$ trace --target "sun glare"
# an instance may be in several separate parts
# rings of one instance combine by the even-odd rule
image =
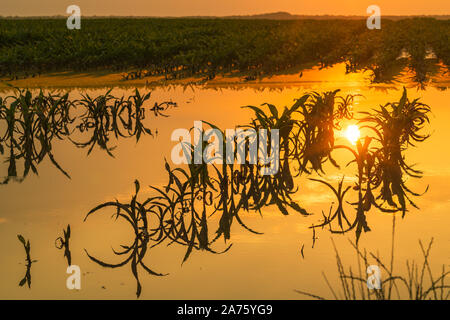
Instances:
[[[346,130],[345,133],[345,137],[350,141],[352,145],[355,145],[358,140],[360,137],[360,133],[359,129],[357,125],[349,125]]]

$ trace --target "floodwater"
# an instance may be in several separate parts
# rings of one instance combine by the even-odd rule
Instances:
[[[85,251],[104,262],[117,263],[124,260],[111,251],[134,241],[133,229],[122,220],[112,219],[114,209],[104,209],[82,222],[89,210],[106,201],[128,201],[134,193],[134,180],[139,179],[141,187],[140,198],[153,194],[148,185],[161,186],[167,184],[167,173],[164,168],[164,158],[170,163],[171,150],[175,144],[169,137],[176,128],[191,128],[196,120],[205,120],[225,129],[249,122],[253,112],[240,107],[247,105],[258,106],[265,102],[275,105],[280,110],[308,91],[342,90],[341,94],[362,94],[355,100],[354,111],[366,111],[388,102],[398,101],[402,93],[402,83],[372,85],[361,75],[343,75],[342,65],[331,69],[306,71],[301,82],[286,88],[271,86],[248,86],[229,88],[194,87],[186,89],[180,86],[153,89],[150,102],[175,101],[179,106],[165,112],[169,117],[153,117],[145,123],[158,133],[157,137],[143,136],[137,144],[134,138],[115,141],[114,159],[96,147],[88,157],[86,149],[81,149],[66,141],[54,143],[53,152],[59,163],[70,175],[71,179],[66,177],[46,159],[38,167],[39,175],[30,174],[22,183],[12,181],[0,187],[0,299],[136,299],[136,284],[130,263],[118,268],[106,268],[89,259]],[[142,289],[141,299],[305,299],[295,289],[305,291],[329,298],[332,296],[322,275],[322,270],[337,292],[339,285],[333,239],[344,264],[357,271],[356,255],[349,242],[355,240],[354,230],[342,235],[333,235],[326,229],[316,229],[314,249],[311,226],[320,222],[322,210],[327,213],[333,200],[331,190],[303,176],[294,181],[300,187],[293,199],[314,215],[306,217],[294,212],[285,217],[273,206],[264,208],[261,215],[255,212],[243,212],[241,216],[248,227],[264,234],[252,234],[235,222],[231,230],[231,249],[223,255],[194,250],[188,260],[182,265],[186,247],[175,244],[168,246],[164,243],[149,250],[144,259],[146,265],[154,271],[168,275],[161,277],[151,275],[138,266],[138,271]],[[421,91],[409,84],[408,98],[419,98],[432,108],[431,124],[427,129],[432,136],[416,148],[408,150],[406,160],[424,172],[423,179],[409,179],[411,188],[421,193],[429,184],[429,191],[415,201],[420,209],[411,208],[404,218],[397,214],[395,232],[395,270],[402,275],[406,271],[405,260],[423,260],[418,240],[425,243],[434,238],[430,259],[432,268],[440,272],[443,266],[450,267],[450,236],[448,229],[450,222],[450,164],[449,92],[446,86],[430,86]],[[379,254],[384,261],[390,261],[393,215],[373,210],[366,215],[371,231],[361,234],[359,247]],[[55,248],[55,242],[69,223],[71,227],[70,247],[73,265],[78,265],[82,273],[80,290],[67,290],[67,266],[64,251]],[[31,241],[31,259],[36,260],[31,269],[31,288],[18,286],[26,271],[25,250],[17,238],[18,233]],[[349,168],[341,170],[327,167],[325,179],[335,185],[343,173],[351,180],[355,170]],[[94,96],[106,93],[105,89],[74,89],[69,92],[72,99],[79,98],[82,92]],[[337,151],[336,160],[344,166],[349,159],[346,153]],[[116,96],[132,94],[133,89],[115,89],[111,93]],[[228,246],[221,237],[212,247],[220,251]],[[0,166],[2,177],[7,173],[7,163]],[[213,234],[216,224],[213,219],[210,229]],[[340,143],[347,143],[346,139],[337,135]]]

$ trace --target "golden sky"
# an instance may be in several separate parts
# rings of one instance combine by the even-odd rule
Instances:
[[[323,14],[346,15],[366,15],[366,8],[370,5],[376,5],[380,6],[382,14],[389,15],[445,14],[450,14],[450,0],[444,0],[312,0],[227,0],[221,1],[207,0],[77,0],[1,0],[0,9],[0,16],[17,15],[21,16],[38,15],[64,15],[68,5],[79,5],[84,15],[127,15],[150,16],[171,16],[214,15],[218,16],[229,15],[240,15],[284,11],[295,14],[318,15]]]

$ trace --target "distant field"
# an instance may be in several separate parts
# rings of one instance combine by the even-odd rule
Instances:
[[[67,30],[65,19],[0,20],[0,77],[32,76],[53,71],[85,71],[102,70],[121,71],[144,70],[133,75],[137,77],[163,75],[170,79],[201,75],[211,79],[220,73],[241,72],[251,78],[283,72],[309,64],[331,65],[338,62],[347,62],[349,72],[364,69],[372,70],[375,78],[381,78],[399,62],[397,58],[404,49],[410,54],[409,67],[419,72],[425,67],[425,55],[432,49],[438,60],[448,67],[450,63],[450,20],[437,20],[429,18],[420,18],[395,21],[383,20],[382,30],[368,30],[365,20],[282,20],[172,19],[117,19],[83,19],[81,30]]]

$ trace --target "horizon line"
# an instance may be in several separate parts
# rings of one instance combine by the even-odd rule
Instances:
[[[283,15],[287,17],[289,16],[293,18],[298,17],[338,17],[361,18],[367,18],[367,15],[359,15],[351,14],[347,15],[343,14],[330,14],[326,13],[322,14],[299,14],[282,11],[274,12],[248,14],[220,15],[187,15],[181,16],[159,15],[118,15],[114,14],[108,15],[82,15],[86,18],[101,18],[105,17],[112,18],[161,18],[223,18],[246,17],[258,17],[274,15]],[[56,15],[6,15],[8,16],[0,15],[0,18],[52,18],[67,17],[71,15],[54,14]],[[383,15],[382,17],[436,17],[450,16],[449,12],[444,14],[391,14]]]

